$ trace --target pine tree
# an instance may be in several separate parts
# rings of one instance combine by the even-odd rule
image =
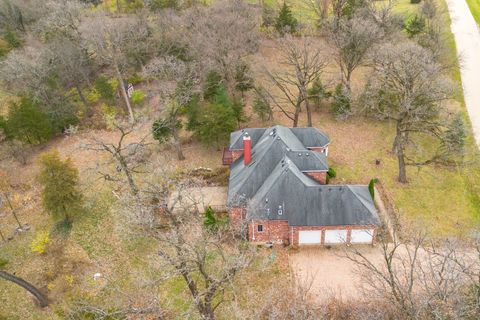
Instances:
[[[7,119],[3,125],[7,138],[13,138],[31,144],[36,144],[44,142],[51,138],[53,131],[52,126],[46,115],[39,110],[38,105],[29,98],[23,97],[19,103],[14,103],[9,110]]]
[[[282,7],[276,20],[275,27],[278,32],[283,35],[285,32],[290,33],[295,33],[297,29],[298,23],[297,19],[294,17],[289,6],[284,2]]]
[[[61,160],[58,152],[51,152],[42,154],[40,160],[41,170],[39,179],[43,187],[42,194],[42,204],[45,211],[49,213],[56,222],[65,222],[68,226],[72,223],[74,216],[80,212],[83,206],[83,197],[78,188],[79,181],[78,174],[78,170],[75,168],[70,159]]]

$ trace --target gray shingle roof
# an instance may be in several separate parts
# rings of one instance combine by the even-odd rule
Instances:
[[[259,141],[266,131],[275,129],[280,132],[281,131],[289,130],[300,142],[302,144],[302,148],[321,147],[326,146],[329,142],[329,137],[324,133],[315,128],[311,127],[301,128],[289,128],[279,125],[269,128],[248,128],[236,131],[231,133],[230,137],[230,141],[229,150],[239,150],[243,149],[243,143],[242,138],[245,133],[248,133],[251,138],[252,142],[252,148]]]
[[[291,129],[280,126],[265,129],[248,129],[232,133],[233,146],[240,140],[243,149],[242,135],[246,132],[252,137],[252,162],[245,167],[242,156],[231,165],[228,199],[230,207],[248,203],[248,217],[254,219],[287,220],[291,226],[323,226],[379,224],[379,219],[367,186],[335,185],[322,185],[307,176],[302,172],[311,171],[324,171],[329,170],[325,154],[308,150],[304,144],[310,147],[321,146],[316,144],[321,142],[328,145],[328,137],[313,128],[295,128]],[[282,214],[278,214],[280,207]]]

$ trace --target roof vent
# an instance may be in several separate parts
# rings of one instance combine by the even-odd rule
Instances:
[[[299,153],[298,152],[298,156],[301,156],[303,154]]]
[[[281,205],[278,207],[278,215],[282,215],[283,213],[283,209]]]
[[[268,203],[268,198],[265,198],[265,202]]]
[[[306,153],[306,156],[309,156],[309,153]]]
[[[272,133],[271,131],[269,135],[272,136],[274,134],[273,130]]]
[[[278,135],[276,139],[279,140],[280,140],[280,137]]]

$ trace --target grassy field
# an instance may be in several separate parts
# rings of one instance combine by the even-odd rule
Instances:
[[[480,25],[480,0],[466,0],[469,7],[471,11],[473,16],[477,23],[478,24]]]

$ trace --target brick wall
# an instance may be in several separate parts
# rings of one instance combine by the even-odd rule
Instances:
[[[267,242],[269,241],[274,242],[281,243],[288,240],[289,228],[288,221],[284,220],[252,220],[248,226],[248,237],[249,241],[256,242]],[[263,226],[263,231],[259,232],[258,228],[259,224]]]
[[[245,219],[246,213],[245,209],[243,208],[238,207],[234,208],[231,208],[228,210],[230,221],[233,225],[238,225]]]
[[[327,172],[323,171],[320,171],[316,172],[304,172],[304,174],[305,174],[314,180],[321,184],[326,184],[326,182]]]

